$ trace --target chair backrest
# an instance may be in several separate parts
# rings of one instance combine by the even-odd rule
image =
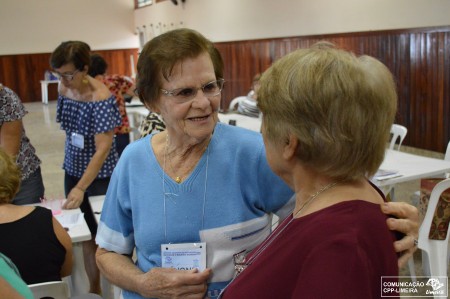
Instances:
[[[437,183],[431,192],[426,213],[419,230],[418,247],[427,253],[430,267],[430,276],[447,276],[447,260],[448,252],[449,230],[447,230],[446,240],[439,240],[429,239],[429,234],[434,214],[441,194],[446,190],[450,188],[450,178]]]
[[[52,281],[50,282],[46,282],[28,285],[33,294],[35,299],[47,298],[60,299],[69,299],[70,295],[69,289],[67,283],[64,281]]]
[[[243,100],[246,99],[246,96],[240,96],[235,98],[230,102],[228,110],[230,111],[237,110],[236,106]]]
[[[445,154],[444,160],[449,161],[450,161],[450,140],[447,146],[447,148]]]
[[[401,125],[395,124],[393,124],[390,131],[392,136],[390,143],[389,149],[394,149],[396,143],[398,145],[397,150],[400,150],[400,147],[407,133],[407,128]],[[398,139],[398,143],[397,142]]]

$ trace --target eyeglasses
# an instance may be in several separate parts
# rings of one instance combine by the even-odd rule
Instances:
[[[197,94],[198,90],[202,90],[203,94],[207,97],[213,97],[219,95],[223,89],[224,79],[220,79],[213,81],[209,82],[203,85],[199,88],[193,87],[179,88],[169,91],[161,88],[162,93],[167,96],[173,97],[173,99],[179,103],[184,103],[189,101],[194,98]]]
[[[53,71],[52,74],[59,80],[64,79],[68,81],[72,81],[74,77],[79,71],[80,70],[75,70],[75,71],[71,73],[66,73],[62,74]]]

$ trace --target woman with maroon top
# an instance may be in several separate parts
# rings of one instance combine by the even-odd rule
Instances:
[[[262,132],[269,166],[295,191],[296,203],[293,211],[266,240],[248,254],[244,252],[235,256],[237,276],[222,294],[222,298],[379,298],[381,293],[381,276],[398,276],[397,256],[392,245],[395,238],[385,225],[386,217],[378,207],[386,200],[381,191],[368,180],[377,170],[383,160],[391,125],[395,117],[397,102],[396,90],[392,75],[384,65],[375,59],[367,56],[357,57],[348,52],[336,49],[328,43],[319,43],[309,49],[298,50],[277,61],[261,78],[261,86],[258,96],[258,104],[263,114]]]

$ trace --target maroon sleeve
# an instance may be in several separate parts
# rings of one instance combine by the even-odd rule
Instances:
[[[360,249],[356,240],[351,239],[346,236],[332,238],[329,242],[323,243],[316,247],[307,258],[306,258],[298,279],[292,298],[346,298],[379,298],[382,289],[370,289],[373,284],[373,279],[381,279],[375,278],[370,274],[373,270],[368,261],[376,256],[369,256],[366,251]]]

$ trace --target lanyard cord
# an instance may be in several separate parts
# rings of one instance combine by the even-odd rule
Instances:
[[[165,171],[166,163],[166,153],[165,151],[163,162],[163,176],[162,180],[163,190],[163,202],[164,224],[164,228],[165,244],[169,243],[167,237],[167,224],[166,203],[166,195],[177,196],[178,196],[178,194],[172,193],[166,193],[165,184],[165,179],[166,175]],[[208,145],[207,149],[206,168],[205,173],[204,194],[203,198],[202,215],[202,219],[201,230],[205,229],[204,228],[205,209],[206,203],[207,182],[208,178],[209,155],[210,148]],[[167,152],[167,147],[166,150]]]

